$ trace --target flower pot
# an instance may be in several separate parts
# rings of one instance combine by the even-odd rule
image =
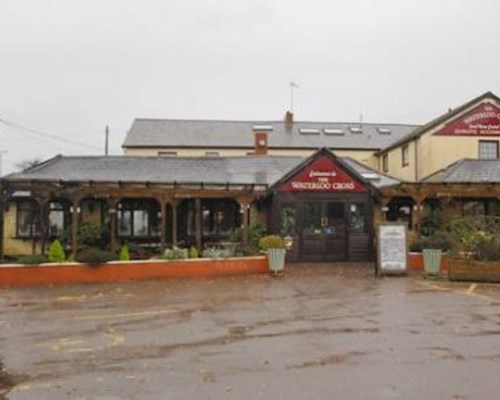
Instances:
[[[425,275],[439,275],[440,271],[441,259],[442,251],[439,249],[423,249],[422,253],[423,253],[424,269]]]
[[[275,248],[271,248],[267,250],[268,263],[271,273],[276,274],[280,273],[284,271],[285,261],[286,249]]]

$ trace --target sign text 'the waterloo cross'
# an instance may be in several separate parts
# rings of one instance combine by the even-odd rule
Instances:
[[[485,103],[478,106],[458,119],[446,125],[443,129],[436,133],[436,135],[455,136],[500,136],[500,108],[493,104],[489,103]]]
[[[306,167],[282,185],[278,190],[286,192],[366,192],[367,190],[363,183],[353,178],[331,159],[328,157],[321,157]]]

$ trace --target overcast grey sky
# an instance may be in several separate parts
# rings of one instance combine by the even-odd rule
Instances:
[[[500,23],[500,1],[496,0],[272,0],[0,0],[0,119],[103,148],[105,124],[111,126],[111,153],[121,154],[121,143],[134,118],[281,119],[289,103],[289,83],[292,79],[300,85],[295,98],[295,112],[297,120],[357,121],[361,112],[365,121],[423,123],[445,111],[489,90],[500,95]],[[3,173],[12,172],[19,161],[37,157],[47,158],[57,154],[91,154],[99,151],[51,140],[44,140],[0,123],[0,150],[4,150]]]

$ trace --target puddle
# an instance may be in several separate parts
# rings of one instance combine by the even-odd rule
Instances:
[[[315,360],[292,366],[286,369],[299,369],[324,366],[336,364],[341,364],[349,362],[353,362],[351,360],[353,357],[366,355],[366,352],[358,352],[354,351],[348,353],[336,355],[332,355],[328,356]]]
[[[7,395],[10,391],[12,389],[19,383],[24,380],[23,377],[11,374],[6,370],[4,365],[0,359],[0,400],[7,400]]]

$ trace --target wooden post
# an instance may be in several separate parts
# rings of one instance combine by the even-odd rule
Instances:
[[[240,207],[240,211],[242,220],[241,226],[242,232],[242,237],[241,241],[243,246],[249,246],[249,217],[251,201],[246,198],[241,198],[237,200]]]
[[[118,251],[117,240],[117,208],[119,201],[119,199],[114,198],[110,198],[107,200],[110,217],[110,248],[112,252]]]
[[[72,215],[72,241],[71,239],[72,247],[72,254],[73,258],[76,258],[78,251],[78,231],[79,213],[80,209],[79,207],[80,203],[80,199],[78,198],[74,198],[71,203],[72,203],[71,211]]]
[[[160,246],[160,251],[162,255],[164,254],[166,247],[166,215],[166,203],[164,199],[157,199],[158,202],[159,200],[160,206],[160,215],[161,213],[160,230],[161,239]]]
[[[415,211],[414,215],[415,217],[413,223],[413,228],[418,238],[422,237],[421,236],[421,230],[422,212],[424,199],[422,198],[414,198],[415,204],[414,208],[417,208],[413,211]]]
[[[178,200],[170,200],[170,204],[172,209],[172,244],[173,246],[177,246],[178,239],[177,236],[177,231],[178,227],[177,226],[178,222],[177,213]]]
[[[4,258],[4,221],[5,207],[6,199],[4,199],[3,190],[0,183],[0,260],[1,262]]]
[[[201,254],[202,250],[202,220],[201,203],[201,199],[196,197],[195,202],[195,229],[196,247]]]
[[[45,254],[48,236],[49,222],[49,212],[50,200],[45,197],[40,198],[35,199],[37,203],[39,208],[40,230],[40,252],[42,255]]]

